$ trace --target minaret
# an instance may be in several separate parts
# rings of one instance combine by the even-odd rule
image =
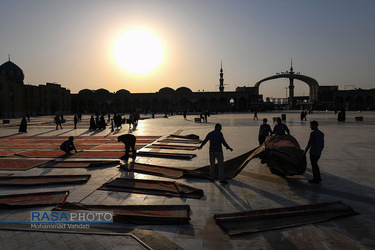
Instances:
[[[224,82],[223,75],[222,62],[221,62],[220,77],[220,81],[219,90],[220,92],[224,92]]]
[[[290,77],[289,80],[290,81],[289,86],[289,97],[288,99],[289,107],[292,108],[294,103],[293,104],[294,94],[294,78],[292,77]],[[291,75],[295,73],[293,70],[292,62],[292,58],[291,61],[291,66],[289,74],[291,74]]]
[[[293,71],[292,60],[291,58],[291,65],[290,72],[288,73],[292,74],[296,73]]]

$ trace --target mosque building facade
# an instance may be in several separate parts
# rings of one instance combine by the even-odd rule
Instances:
[[[0,118],[8,118],[21,117],[28,113],[31,115],[46,115],[58,113],[70,113],[71,108],[70,91],[58,84],[54,83],[47,83],[44,85],[40,84],[39,86],[24,84],[24,74],[22,69],[10,60],[0,65]]]
[[[112,93],[105,89],[92,90],[86,89],[79,91],[79,93],[71,95],[72,105],[72,113],[78,113],[111,112],[126,113],[135,111],[160,112],[166,113],[175,112],[196,112],[209,111],[213,112],[244,111],[259,109],[262,102],[262,95],[259,95],[255,87],[238,88],[234,91],[224,91],[224,85],[223,70],[221,66],[220,72],[219,87],[219,92],[212,92],[202,91],[194,92],[187,87],[183,86],[175,90],[169,87],[161,88],[157,93],[130,93],[128,90],[122,89]]]
[[[285,102],[291,109],[300,109],[309,108],[318,109],[375,110],[375,89],[365,90],[361,89],[347,90],[339,90],[337,86],[319,86],[316,80],[292,71],[279,73],[259,81],[252,87],[245,86],[237,87],[235,91],[225,91],[224,76],[222,65],[219,74],[219,91],[202,91],[194,92],[185,86],[175,89],[165,87],[154,93],[131,93],[124,89],[112,92],[102,88],[97,90],[84,89],[75,94],[70,93],[70,91],[59,84],[53,83],[40,84],[39,86],[24,84],[24,74],[21,68],[14,63],[9,60],[0,66],[0,118],[20,117],[28,113],[32,115],[53,115],[57,113],[69,114],[74,113],[111,113],[115,112],[122,113],[127,113],[135,111],[144,112],[200,112],[204,111],[217,112],[237,111],[242,112],[257,110],[274,109],[273,103],[268,100],[263,101],[263,97],[259,92],[259,83],[278,78],[289,78],[291,83],[290,92],[292,94],[294,78],[305,82],[310,86],[310,95],[302,97],[296,96],[289,97]]]

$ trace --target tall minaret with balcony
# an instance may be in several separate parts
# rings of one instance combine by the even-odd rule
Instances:
[[[224,92],[224,82],[223,75],[222,62],[221,62],[220,77],[220,81],[219,90],[220,92]]]

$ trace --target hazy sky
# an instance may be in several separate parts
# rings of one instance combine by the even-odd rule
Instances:
[[[375,53],[375,0],[316,0],[312,1],[290,0],[149,0],[63,0],[14,0],[0,2],[0,64],[6,62],[10,53],[11,60],[24,70],[25,83],[35,85],[56,82],[76,93],[83,88],[94,89],[104,88],[112,92],[121,89],[126,89],[133,93],[148,92],[155,92],[164,87],[177,88],[183,86],[189,87],[194,91],[218,91],[220,63],[222,59],[226,89],[234,91],[236,86],[252,86],[258,81],[282,71],[289,70],[292,57],[294,70],[317,80],[320,85],[338,85],[340,89],[350,88],[352,84],[357,88],[369,89],[375,87],[375,81],[373,77]],[[134,28],[141,28],[151,32],[160,39],[164,48],[164,59],[159,68],[148,75],[136,76],[127,73],[118,66],[114,59],[112,48],[117,38],[125,31]],[[260,84],[260,93],[265,96],[285,97],[285,88],[288,84],[288,80],[274,80]],[[296,81],[295,95],[308,95],[308,89],[306,84]]]

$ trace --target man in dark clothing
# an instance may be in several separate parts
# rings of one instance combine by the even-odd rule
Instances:
[[[78,115],[75,115],[74,118],[74,129],[76,129],[78,121]]]
[[[267,136],[271,135],[272,131],[270,126],[271,125],[267,124],[267,120],[265,117],[263,120],[263,124],[260,126],[259,133],[258,137],[259,145],[262,145],[264,142]]]
[[[59,125],[62,130],[61,120],[59,115],[56,115],[54,119],[56,124],[56,130],[58,130],[58,127]]]
[[[27,133],[27,121],[25,116],[24,115],[21,121],[19,129],[19,133],[23,133],[21,132]]]
[[[281,135],[285,135],[287,133],[289,136],[290,134],[290,132],[288,128],[285,124],[282,124],[281,119],[279,116],[277,119],[277,123],[274,127],[273,132],[272,130],[272,134]]]
[[[219,123],[215,125],[215,130],[207,134],[206,138],[198,148],[200,150],[206,144],[209,139],[210,143],[209,151],[210,165],[210,179],[212,182],[215,178],[215,160],[216,158],[218,162],[219,176],[220,183],[224,184],[228,183],[225,179],[224,166],[223,161],[224,161],[222,148],[221,144],[222,144],[228,149],[232,151],[234,150],[226,143],[226,142],[221,131],[222,128],[220,123],[219,125]]]
[[[122,141],[125,145],[125,154],[122,158],[127,162],[128,161],[130,148],[132,149],[132,158],[134,162],[136,158],[136,152],[135,148],[136,138],[134,135],[130,134],[126,134],[118,137],[118,142]]]
[[[76,154],[77,152],[77,151],[74,145],[73,140],[74,142],[74,137],[72,136],[70,136],[68,140],[63,142],[60,146],[60,149],[66,153],[67,155],[71,155],[70,151],[75,150]]]
[[[313,179],[309,180],[310,183],[319,183],[322,181],[318,164],[318,161],[321,155],[321,153],[324,147],[324,133],[319,130],[318,127],[318,122],[316,121],[311,121],[310,124],[311,131],[309,140],[305,150],[305,154],[306,153],[310,150],[310,160],[312,168],[313,174]]]

